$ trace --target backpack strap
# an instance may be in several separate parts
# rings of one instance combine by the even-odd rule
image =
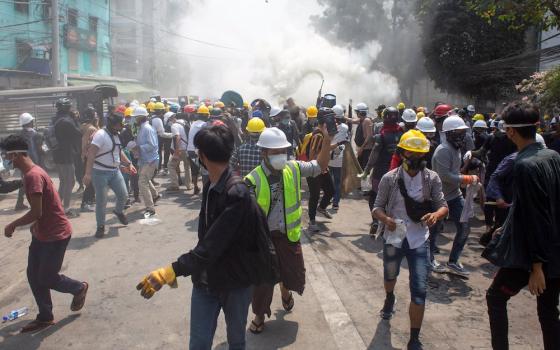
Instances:
[[[104,152],[95,156],[96,159],[102,156],[109,154],[111,154],[113,160],[114,162],[114,156],[113,152],[118,145],[119,149],[120,152],[121,148],[121,143],[117,144],[114,139],[113,135],[105,128],[101,129],[107,133],[107,134],[111,140],[112,144],[112,147],[110,151]],[[108,169],[116,169],[119,167],[109,166],[96,160],[94,162],[95,164]]]

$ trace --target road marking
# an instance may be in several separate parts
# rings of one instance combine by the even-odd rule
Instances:
[[[318,258],[310,242],[304,234],[301,239],[307,273],[307,277],[317,297],[325,318],[333,336],[339,349],[357,349],[355,350],[367,348],[363,340],[359,334],[354,324],[329,278]]]

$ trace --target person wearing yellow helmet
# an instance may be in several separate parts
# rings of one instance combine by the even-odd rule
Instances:
[[[245,177],[248,174],[260,164],[262,160],[261,149],[256,145],[261,134],[265,129],[265,124],[263,120],[255,117],[249,120],[245,129],[248,134],[244,143],[243,143],[234,150],[230,159],[230,165],[234,171],[238,173],[241,177]]]
[[[147,107],[147,109],[149,113],[153,113],[154,111],[155,103],[151,101],[146,105]]]
[[[304,136],[310,133],[312,133],[318,122],[317,121],[318,110],[316,106],[312,105],[307,108],[306,112],[307,120],[303,126],[302,134]]]
[[[397,108],[399,112],[399,116],[402,116],[406,108],[406,106],[404,102],[400,102],[397,104]]]
[[[474,121],[483,121],[485,120],[484,115],[483,115],[479,113],[478,113],[474,115],[472,119]]]
[[[165,105],[161,102],[155,102],[153,106],[153,113],[157,114],[158,115],[163,115],[165,112]]]
[[[199,106],[197,110],[197,114],[199,114],[208,117],[210,113],[209,108],[205,105],[203,104]]]
[[[383,253],[385,301],[380,317],[387,320],[391,319],[395,311],[395,298],[394,291],[402,259],[406,257],[409,266],[411,302],[409,308],[411,331],[408,348],[422,349],[419,335],[424,313],[429,267],[429,255],[428,246],[429,228],[445,218],[449,212],[442,190],[442,182],[437,173],[426,168],[426,155],[430,149],[430,144],[426,137],[418,130],[411,130],[403,134],[397,146],[403,158],[402,165],[386,173],[381,179],[372,215],[381,222],[380,231],[384,232],[384,246]]]
[[[133,110],[133,107],[130,107],[130,106],[126,108],[124,113],[124,117],[126,118],[130,118]]]
[[[215,102],[213,107],[216,108],[225,109],[225,105],[222,101],[218,101],[216,102]]]

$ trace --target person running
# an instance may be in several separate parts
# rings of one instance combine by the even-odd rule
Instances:
[[[230,160],[230,165],[234,171],[238,173],[243,177],[244,177],[248,174],[260,164],[262,160],[261,151],[257,144],[260,135],[265,129],[265,125],[263,120],[259,118],[254,117],[249,120],[246,128],[247,134],[247,141],[240,146],[234,151]]]
[[[174,113],[168,116],[168,123],[171,124],[171,132],[173,136],[171,147],[173,152],[169,166],[169,171],[171,183],[167,190],[170,191],[178,191],[179,189],[180,178],[179,169],[181,163],[183,163],[183,167],[185,176],[185,184],[188,191],[192,190],[191,170],[187,152],[188,138],[185,129],[185,120],[177,120],[177,115]]]
[[[510,298],[516,295],[527,286],[531,294],[537,297],[537,310],[543,338],[543,348],[547,350],[560,349],[560,325],[558,305],[560,290],[560,225],[558,225],[560,196],[560,155],[556,152],[545,148],[535,140],[537,125],[540,117],[538,108],[534,105],[521,102],[510,104],[502,113],[506,135],[517,146],[518,152],[513,169],[513,202],[507,219],[483,255],[500,268],[486,294],[491,334],[491,342],[494,350],[505,350],[509,349],[508,338],[508,327],[507,304]]]
[[[123,126],[123,117],[114,114],[110,114],[107,119],[107,126],[97,131],[94,135],[87,154],[87,163],[83,182],[87,187],[92,183],[95,190],[96,200],[96,205],[95,209],[97,228],[95,233],[95,237],[100,238],[104,236],[105,232],[105,221],[107,201],[107,192],[108,186],[115,193],[116,199],[116,204],[113,212],[117,217],[121,224],[128,225],[128,220],[124,212],[124,208],[128,196],[126,186],[120,170],[121,165],[128,167],[131,171],[135,171],[131,162],[126,156],[121,148],[120,140],[118,135]]]
[[[80,130],[72,116],[71,109],[71,101],[67,98],[61,98],[56,103],[57,112],[52,122],[57,145],[53,152],[53,160],[57,167],[59,179],[59,185],[58,192],[63,204],[66,215],[72,219],[79,214],[70,209],[72,192],[75,184],[75,174],[74,163],[76,155],[81,153],[76,146],[80,144],[82,135]]]
[[[84,305],[89,283],[77,281],[59,273],[62,266],[66,249],[72,233],[72,227],[64,212],[59,195],[55,190],[52,180],[42,168],[34,164],[28,154],[28,144],[21,136],[11,135],[4,140],[0,146],[6,154],[6,158],[18,169],[22,172],[25,191],[31,209],[25,214],[7,225],[4,230],[4,234],[7,238],[11,238],[16,228],[31,224],[32,239],[29,249],[27,272],[28,281],[39,310],[37,317],[22,328],[22,332],[34,332],[54,324],[53,305],[51,298],[51,290],[74,295],[71,305],[71,311],[80,311]]]
[[[445,138],[435,151],[432,160],[432,169],[438,174],[442,181],[443,187],[443,193],[449,209],[449,219],[454,222],[456,229],[456,233],[448,261],[446,265],[448,271],[463,277],[468,277],[470,273],[459,261],[460,256],[467,241],[470,231],[469,223],[460,221],[464,205],[464,199],[460,187],[461,184],[467,185],[477,183],[479,180],[477,175],[462,175],[460,172],[462,159],[461,154],[461,150],[464,145],[465,136],[468,128],[462,118],[458,116],[449,116],[443,121],[442,128]],[[433,271],[440,273],[447,270],[438,263],[434,256],[436,248],[436,242],[441,224],[438,229],[430,238],[430,248],[431,262]]]
[[[246,233],[251,232],[254,221],[248,208],[257,208],[254,197],[250,194],[249,189],[242,181],[237,182],[229,166],[229,159],[234,147],[234,138],[229,129],[221,125],[200,129],[193,142],[198,150],[200,161],[208,170],[210,181],[204,185],[198,230],[199,241],[192,251],[182,255],[170,265],[152,272],[141,281],[137,287],[143,297],[150,298],[164,285],[177,287],[177,276],[192,276],[193,285],[191,299],[189,349],[211,349],[220,309],[224,312],[227,331],[227,338],[230,349],[245,349],[246,326],[249,306],[252,293],[252,285],[256,282],[250,278],[252,262],[246,248],[252,245],[252,237]]]
[[[34,128],[34,122],[35,118],[31,114],[27,113],[24,113],[19,116],[19,123],[22,128],[21,135],[26,141],[28,145],[28,154],[34,163],[39,166],[42,166],[41,158],[43,138],[41,136]],[[24,196],[25,192],[23,188],[19,188],[18,195],[15,208],[16,211],[25,210],[29,208],[24,204]]]
[[[419,350],[423,348],[419,338],[420,330],[424,314],[429,266],[429,228],[445,218],[448,212],[448,208],[443,196],[441,181],[437,173],[426,168],[426,156],[430,149],[429,141],[420,131],[412,130],[402,135],[398,145],[403,159],[402,165],[383,176],[380,183],[378,194],[372,214],[381,222],[385,242],[383,251],[384,283],[386,298],[381,313],[381,317],[388,320],[392,318],[395,310],[395,299],[394,290],[399,272],[402,259],[406,256],[410,277],[410,284],[411,301],[409,306],[410,326],[410,339],[408,345],[408,350]],[[404,225],[402,235],[396,233],[398,225]]]
[[[326,125],[322,124],[319,128],[319,132],[323,135],[321,150],[315,160],[309,162],[295,161],[288,161],[286,150],[292,145],[287,141],[284,133],[278,128],[267,128],[261,133],[257,146],[261,147],[263,160],[260,165],[245,177],[247,183],[255,194],[258,203],[268,218],[268,224],[279,261],[280,271],[280,289],[283,308],[288,312],[294,308],[294,300],[291,290],[302,295],[305,285],[305,269],[300,240],[301,234],[302,206],[301,199],[301,179],[319,176],[324,173],[328,166],[330,151],[330,138],[326,129]],[[264,328],[265,315],[271,317],[271,306],[275,285],[267,284],[255,286],[252,303],[252,310],[255,315],[250,326],[250,331],[256,334],[261,333]]]
[[[329,206],[334,195],[334,188],[333,181],[327,168],[323,173],[317,176],[313,175],[306,178],[309,190],[309,199],[308,206],[309,224],[308,228],[309,232],[317,232],[321,230],[316,223],[316,214],[319,213],[328,219],[332,219],[332,215],[327,211],[327,207]],[[318,124],[312,134],[311,139],[308,145],[308,159],[313,160],[317,159],[322,150],[324,134],[321,130],[321,124]],[[334,119],[335,115],[333,111],[329,108],[320,108],[318,115],[318,119],[329,117]],[[329,144],[327,150],[330,156],[331,145]],[[321,191],[324,193],[321,199]]]
[[[87,164],[87,158],[88,150],[91,144],[94,135],[99,128],[99,119],[94,108],[88,108],[85,112],[82,118],[82,125],[81,129],[82,133],[81,156],[81,161],[82,159],[84,170]],[[95,190],[92,184],[86,186],[82,195],[81,212],[93,212],[96,210],[93,206],[95,199]]]
[[[153,174],[157,171],[159,162],[158,134],[148,121],[148,113],[143,107],[137,107],[133,112],[138,128],[138,133],[136,143],[136,147],[133,151],[138,152],[139,156],[138,163],[140,168],[139,175],[139,190],[145,206],[144,216],[152,216],[156,214],[155,209],[155,203],[160,197],[152,181]]]

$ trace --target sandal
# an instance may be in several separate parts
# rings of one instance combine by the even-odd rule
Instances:
[[[255,323],[254,319],[252,322],[251,320],[251,326],[250,324],[249,330],[254,334],[261,334],[264,329],[264,321],[259,324]]]
[[[292,293],[290,291],[288,299],[284,299],[282,296],[282,304],[283,308],[287,311],[291,311],[293,309],[294,305],[294,299]]]

